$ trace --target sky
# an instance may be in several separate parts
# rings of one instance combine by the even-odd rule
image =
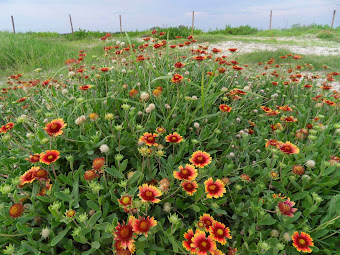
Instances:
[[[195,11],[195,27],[206,31],[210,29],[223,28],[228,24],[232,26],[248,25],[268,30],[270,9],[273,11],[272,28],[288,28],[294,24],[310,24],[314,23],[330,25],[332,17],[333,10],[337,10],[334,26],[340,26],[340,0],[210,0],[97,0],[0,0],[0,31],[12,31],[11,15],[13,15],[17,32],[25,32],[29,31],[40,32],[48,31],[62,33],[67,33],[71,31],[68,14],[72,15],[74,30],[82,29],[94,31],[106,31],[115,32],[119,31],[119,15],[122,15],[122,28],[126,31],[149,29],[155,26],[164,27],[184,25],[191,26],[192,18],[192,11]]]

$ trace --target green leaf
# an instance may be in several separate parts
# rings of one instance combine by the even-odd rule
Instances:
[[[100,243],[98,241],[94,241],[93,243],[92,241],[91,247],[95,249],[99,249],[100,247]]]
[[[87,206],[92,209],[96,211],[100,211],[100,208],[97,203],[92,200],[88,200],[87,202]]]
[[[55,246],[57,244],[63,239],[70,229],[69,225],[68,227],[61,232],[55,237],[52,240],[50,244],[51,246]]]
[[[138,180],[142,175],[145,176],[141,173],[143,172],[137,171],[136,171],[129,180],[129,183],[132,184]]]
[[[275,224],[278,221],[273,218],[272,217],[272,216],[268,214],[266,215],[265,216],[265,217],[259,221],[258,220],[258,225],[267,225],[267,226]]]
[[[89,226],[93,226],[101,216],[102,214],[102,212],[100,211],[98,212],[93,215],[92,216],[89,220],[88,223]]]
[[[291,200],[294,201],[302,199],[308,195],[310,193],[307,191],[303,191],[298,193],[294,195],[293,195]]]
[[[199,212],[200,212],[200,207],[194,204],[195,205],[192,205],[194,211]]]
[[[106,168],[105,171],[112,176],[113,176],[119,179],[123,179],[125,177],[124,174],[123,174],[117,170],[112,168]]]

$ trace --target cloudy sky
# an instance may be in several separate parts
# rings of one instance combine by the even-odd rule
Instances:
[[[0,31],[12,30],[10,15],[14,16],[16,30],[20,32],[31,31],[50,31],[62,33],[70,33],[69,14],[71,14],[75,31],[81,29],[119,32],[119,14],[122,15],[123,30],[147,29],[156,26],[177,26],[182,25],[191,26],[191,19],[192,11],[195,10],[195,26],[204,30],[222,28],[227,24],[234,26],[249,25],[264,29],[268,29],[270,10],[273,10],[273,28],[286,28],[294,24],[309,24],[313,23],[324,24],[330,24],[333,10],[337,10],[337,15],[335,19],[335,26],[340,26],[340,0],[220,0],[101,0],[97,1],[91,0],[0,0]]]

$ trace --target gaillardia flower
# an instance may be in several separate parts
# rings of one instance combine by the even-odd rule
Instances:
[[[198,185],[196,181],[191,181],[193,182],[187,181],[183,181],[181,184],[182,187],[184,191],[186,191],[187,194],[191,196],[197,191]]]
[[[204,228],[207,232],[208,230],[209,232],[210,226],[212,226],[215,221],[213,217],[209,214],[203,214],[203,216],[200,216],[199,221],[200,222],[204,223]]]
[[[183,80],[183,76],[179,74],[174,74],[172,79],[170,80],[172,83],[176,83],[177,84],[182,82]]]
[[[17,218],[21,216],[24,211],[24,206],[22,204],[18,203],[16,204],[14,204],[10,207],[9,212],[10,216],[13,218]]]
[[[104,166],[105,162],[105,158],[103,157],[97,157],[99,158],[95,158],[93,161],[92,165],[93,169],[99,171],[97,170],[102,170],[100,169]]]
[[[232,238],[230,234],[230,229],[227,227],[222,223],[215,221],[211,227],[210,225],[209,231],[214,240],[222,244],[223,246],[226,242],[226,238],[232,239],[230,238]]]
[[[207,255],[214,252],[216,249],[216,244],[211,236],[206,237],[206,233],[202,231],[198,230],[197,230],[193,238],[192,237],[192,242],[191,247],[196,249],[196,254],[201,255]]]
[[[193,165],[197,167],[202,168],[207,165],[211,163],[212,159],[209,153],[201,151],[197,151],[193,153],[191,158],[189,160]]]
[[[42,163],[48,164],[48,165],[54,162],[58,159],[59,159],[59,155],[60,155],[59,151],[55,150],[48,150],[48,151],[41,153],[40,156],[41,156],[40,161]]]
[[[283,202],[279,202],[278,205],[278,209],[280,210],[281,214],[286,216],[293,217],[295,212],[297,211],[297,209],[292,207],[295,205],[295,202],[292,201],[291,202],[289,198],[287,200]]]
[[[226,113],[231,112],[232,108],[229,106],[225,104],[221,104],[219,107],[220,111],[225,112]]]
[[[140,142],[144,142],[146,145],[151,146],[158,146],[158,144],[156,142],[156,137],[158,137],[158,134],[154,133],[153,134],[151,133],[147,133],[147,132],[142,135],[144,136],[141,136],[139,140]]]
[[[313,249],[309,248],[314,246],[313,240],[310,235],[302,231],[300,235],[297,231],[292,235],[293,245],[299,252],[311,253]]]
[[[35,154],[33,155],[29,155],[29,158],[25,158],[25,160],[27,160],[31,162],[32,163],[36,163],[40,161],[40,154]]]
[[[173,143],[173,144],[175,143],[179,143],[183,140],[182,135],[181,137],[178,133],[174,132],[173,134],[170,134],[165,137],[166,142]]]
[[[40,169],[40,167],[31,167],[31,169],[30,169],[23,174],[19,179],[20,179],[20,186],[22,186],[28,183],[32,183],[36,178],[35,175],[36,171]]]
[[[207,194],[207,198],[218,198],[223,196],[223,195],[226,191],[224,183],[220,180],[218,179],[214,182],[212,178],[210,178],[204,182],[205,186],[205,190]]]
[[[174,177],[179,180],[185,180],[190,181],[195,180],[195,179],[197,176],[197,171],[193,165],[188,164],[187,163],[185,167],[181,166],[178,167],[180,171],[174,171],[173,174]]]
[[[286,154],[298,154],[299,152],[299,148],[293,144],[288,141],[285,142],[287,143],[280,142],[278,146],[281,151]]]
[[[133,236],[134,238],[133,224],[136,219],[132,216],[129,216],[128,223],[127,221],[126,225],[124,221],[121,225],[118,221],[118,224],[115,229],[114,236],[116,241],[120,241],[121,248],[124,250],[129,249],[129,251],[134,250],[134,243]]]
[[[44,129],[50,137],[51,136],[58,136],[64,133],[62,129],[68,125],[65,123],[64,123],[63,119],[55,119],[45,125]]]
[[[160,199],[156,198],[162,195],[162,192],[159,190],[154,186],[146,184],[141,185],[143,186],[139,186],[139,192],[138,196],[142,199],[142,202],[149,202],[156,203],[160,202]]]
[[[138,234],[144,234],[147,238],[149,232],[151,228],[157,225],[157,221],[152,217],[148,216],[147,218],[143,217],[139,217],[139,219],[134,220],[133,224],[133,231]]]
[[[196,249],[191,246],[192,242],[193,241],[191,241],[194,236],[194,231],[191,229],[189,229],[185,234],[184,232],[184,236],[185,240],[183,241],[182,242],[183,247],[189,252],[192,254],[195,254],[196,253]]]

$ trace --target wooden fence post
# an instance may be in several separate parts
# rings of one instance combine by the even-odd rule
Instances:
[[[272,9],[270,12],[270,19],[269,30],[273,29],[272,28]]]
[[[119,15],[120,25],[120,32],[122,35],[122,24],[121,15]]]
[[[70,26],[71,24],[72,35],[74,35],[73,26],[72,21],[71,14],[69,14]]]
[[[192,31],[191,32],[193,33],[191,33],[193,36],[194,28],[194,10],[192,13]]]
[[[335,9],[333,12],[333,14],[331,26],[331,28],[333,28],[334,22],[336,11]]]
[[[14,19],[12,15],[11,18],[12,22],[13,30],[14,35],[16,32],[15,33],[15,28]]]

